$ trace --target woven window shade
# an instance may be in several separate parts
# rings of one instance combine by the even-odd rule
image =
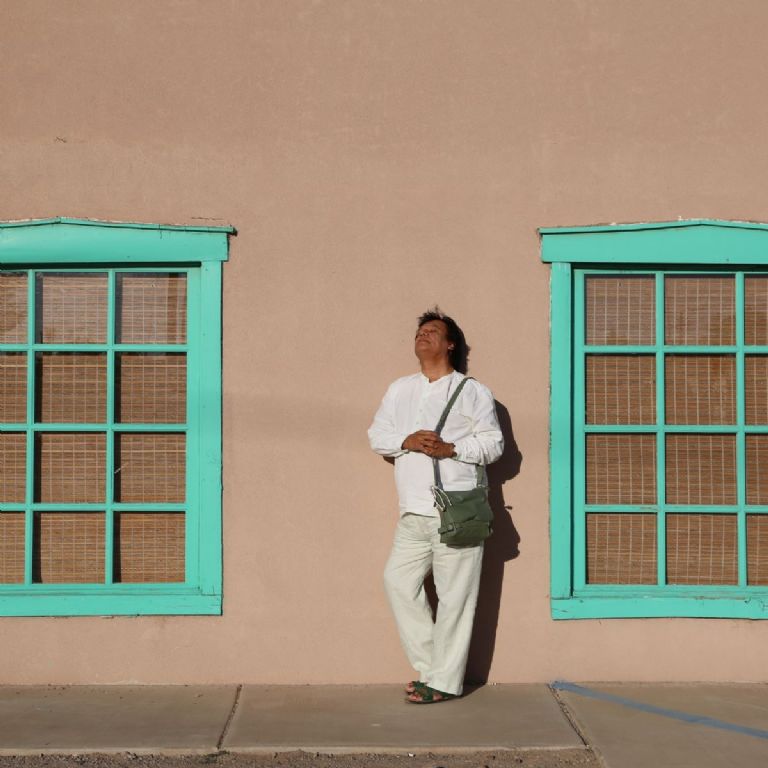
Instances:
[[[591,584],[655,584],[657,580],[657,520],[655,515],[641,514],[601,514],[588,514],[586,519],[587,545],[587,582]]]
[[[585,310],[586,344],[638,345],[655,343],[655,280],[653,276],[625,276],[587,276],[586,281],[586,305]]]
[[[27,384],[27,355],[20,353],[0,354],[0,423],[26,423],[26,416],[27,400],[26,396]]]
[[[736,424],[736,365],[735,356],[715,355],[668,355],[665,361],[665,414],[667,424]]]
[[[135,274],[118,274],[118,340],[123,343],[186,343],[186,301],[187,283],[185,274],[169,274],[153,273]]]
[[[26,433],[14,433],[2,432],[0,436],[0,502],[9,503],[25,503],[26,476]]]
[[[27,343],[27,275],[23,273],[1,273],[0,278],[0,343]]]
[[[602,434],[588,434],[586,440],[586,499],[588,504],[654,504],[656,500],[656,464],[654,435]]]
[[[119,357],[118,372],[118,399],[117,408],[119,421],[125,423],[184,423],[186,419],[186,356],[181,354],[124,354]]]
[[[629,355],[587,355],[586,360],[586,421],[590,424],[604,424],[619,425],[655,423],[655,357],[648,355],[639,356]]]
[[[122,502],[150,502],[182,503],[185,499],[185,434],[124,433],[117,436],[115,464],[116,468],[116,477],[115,489],[116,499]]]
[[[105,500],[105,435],[100,433],[41,433],[37,435],[36,448],[36,500],[45,503],[99,503]]]
[[[763,586],[768,585],[768,517],[764,515],[747,515],[747,584]]]
[[[154,583],[185,582],[185,516],[181,513],[123,513],[118,514],[115,530],[115,581],[126,583]]]
[[[54,353],[37,354],[37,392],[36,403],[38,421],[46,423],[102,423],[106,421],[107,369],[107,359],[105,354],[69,353]]]
[[[745,409],[746,423],[752,425],[768,425],[768,357],[764,356],[748,355],[745,358]]]
[[[37,275],[36,293],[37,297],[37,340],[43,343],[105,343],[107,324],[107,275],[95,273],[44,274]]]
[[[745,342],[749,345],[768,345],[768,275],[745,276]]]
[[[666,518],[667,524],[667,583],[672,584],[736,584],[738,579],[737,560],[737,520],[735,515],[703,514],[668,514]]]
[[[746,435],[746,494],[747,504],[754,505],[761,505],[768,504],[768,435],[758,434]]]
[[[665,339],[667,344],[682,345],[735,345],[735,279],[731,276],[666,276],[665,281]]]
[[[666,501],[670,504],[727,505],[736,504],[736,441],[734,435],[671,434],[666,436]]]
[[[35,542],[33,558],[33,581],[41,583],[104,583],[105,520],[104,515],[99,513],[52,513],[35,513]]]
[[[24,583],[25,538],[25,513],[1,513],[0,518],[0,583],[5,584]]]

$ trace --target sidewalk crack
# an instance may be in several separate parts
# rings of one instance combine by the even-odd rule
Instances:
[[[240,684],[237,687],[233,703],[221,734],[216,745],[216,750],[221,751],[224,742],[227,736],[233,719],[239,704],[241,694],[243,686],[244,685]]]

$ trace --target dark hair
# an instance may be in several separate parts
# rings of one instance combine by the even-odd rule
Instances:
[[[449,354],[449,359],[453,368],[461,373],[466,374],[468,369],[468,365],[470,348],[467,344],[463,332],[456,322],[450,317],[442,313],[437,305],[421,315],[418,319],[418,327],[420,328],[426,323],[432,321],[441,321],[446,325],[447,331],[447,339],[455,345]]]

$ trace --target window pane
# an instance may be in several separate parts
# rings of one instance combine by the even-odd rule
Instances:
[[[148,344],[153,343],[186,343],[186,291],[187,287],[186,274],[145,273],[124,273],[117,276],[117,299],[118,305],[117,338],[120,343]]]
[[[654,504],[656,500],[656,472],[655,435],[634,435],[618,434],[614,435],[588,434],[586,441],[586,498],[588,504]]]
[[[27,325],[27,273],[5,273],[0,273],[0,343],[26,343],[28,330]]]
[[[26,407],[27,369],[26,365],[27,355],[19,353],[11,353],[7,354],[0,354],[0,423],[26,423]]]
[[[586,276],[586,344],[634,345],[655,344],[655,280],[653,276]]]
[[[43,343],[105,343],[107,323],[107,275],[99,273],[45,273],[37,275],[36,298],[37,327],[36,332],[37,341]]]
[[[698,515],[670,514],[666,516],[667,526],[667,583],[672,584],[736,584],[738,579],[737,568],[737,521],[735,515],[704,514]]]
[[[586,359],[586,415],[588,424],[611,424],[618,425],[655,423],[655,357],[648,355],[641,356],[627,355],[588,355]]]
[[[587,519],[587,584],[657,584],[657,520],[656,515],[634,514],[588,514]]]
[[[36,405],[38,422],[51,423],[102,423],[106,421],[106,397],[107,359],[105,354],[55,353],[38,353],[36,381],[37,391]]]
[[[746,491],[747,503],[753,505],[761,505],[768,504],[768,435],[746,435]]]
[[[1,513],[0,518],[0,584],[24,583],[25,536],[25,515],[21,513]]]
[[[26,471],[26,433],[0,433],[0,502],[9,503],[25,503]]]
[[[727,505],[736,503],[736,440],[734,435],[675,434],[666,436],[666,501],[670,504]]]
[[[35,514],[34,534],[33,581],[41,583],[104,583],[105,516],[101,513],[76,513],[46,512]]]
[[[768,275],[747,275],[745,279],[745,342],[749,345],[768,345]]]
[[[99,503],[105,500],[105,435],[101,433],[42,433],[37,435],[36,478],[36,500],[45,503]]]
[[[666,424],[736,424],[736,365],[735,356],[671,355],[665,359]]]
[[[665,276],[665,339],[667,344],[682,345],[735,345],[735,281],[733,276],[702,276]]]
[[[746,423],[752,425],[768,425],[768,357],[747,355],[745,359],[745,409]]]
[[[186,356],[181,354],[121,354],[118,361],[118,389],[117,406],[118,422],[148,424],[155,423],[184,423],[186,419]]]
[[[185,498],[185,434],[124,433],[117,436],[115,462],[116,472],[115,497],[119,502],[151,502],[182,503]]]
[[[127,583],[176,582],[185,582],[185,516],[181,513],[132,513],[122,512],[117,517],[115,531],[115,581]]]
[[[747,580],[749,585],[768,585],[768,516],[762,515],[747,515]]]

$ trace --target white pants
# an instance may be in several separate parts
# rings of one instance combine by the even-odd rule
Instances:
[[[385,587],[397,624],[404,649],[411,664],[417,671],[421,681],[442,692],[458,694],[462,691],[481,573],[483,547],[452,548],[440,543],[438,531],[440,520],[436,517],[407,514],[400,518],[395,534],[393,546],[384,574]],[[437,616],[434,623],[424,588],[424,580],[431,569],[438,598]]]

